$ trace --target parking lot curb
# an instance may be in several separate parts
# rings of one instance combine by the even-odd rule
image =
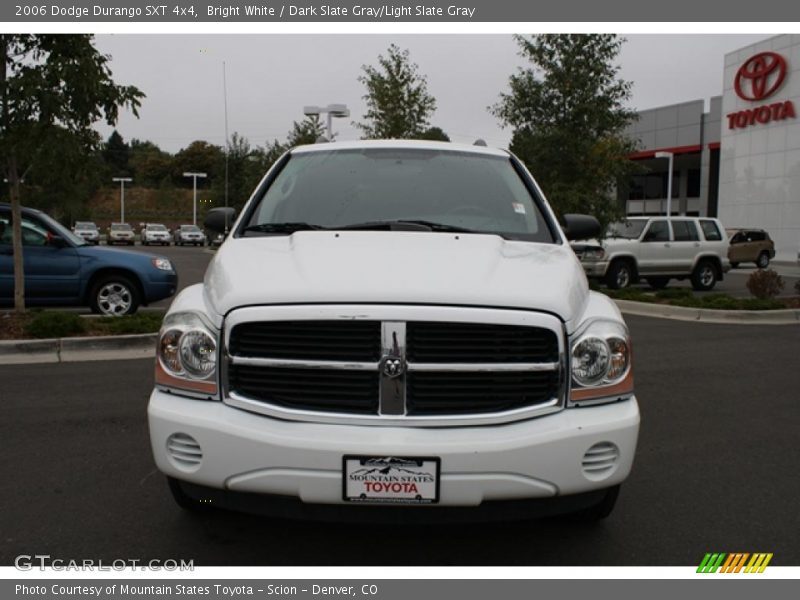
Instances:
[[[735,310],[718,310],[676,306],[615,299],[614,301],[623,313],[633,315],[687,321],[728,324],[782,325],[791,324],[800,324],[800,309],[788,309],[757,311]]]
[[[0,341],[0,365],[73,362],[117,360],[151,358],[155,356],[157,333],[132,335],[32,340],[20,340]]]

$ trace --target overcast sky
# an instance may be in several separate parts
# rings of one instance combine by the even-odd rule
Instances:
[[[334,129],[342,140],[359,138],[361,132],[350,123],[362,119],[364,86],[357,81],[363,64],[374,64],[392,42],[410,51],[411,58],[427,78],[429,91],[438,101],[432,124],[441,127],[454,141],[470,143],[480,136],[493,146],[507,146],[511,133],[502,129],[487,109],[507,87],[509,75],[526,63],[517,55],[517,47],[510,35],[483,34],[377,35],[293,35],[97,34],[97,49],[112,56],[111,66],[116,83],[134,84],[146,94],[138,119],[125,113],[116,127],[127,142],[134,138],[150,140],[172,153],[199,139],[224,146],[225,136],[223,81],[223,61],[226,66],[228,130],[245,136],[254,147],[277,139],[284,140],[294,121],[303,119],[302,106],[345,102],[351,109],[351,119],[335,119]],[[724,54],[769,36],[732,34],[656,35],[628,35],[620,57],[621,77],[633,82],[632,108],[642,109],[721,95]],[[112,130],[102,126],[101,132],[106,138]]]

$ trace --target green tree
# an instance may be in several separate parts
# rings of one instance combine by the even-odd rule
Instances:
[[[15,308],[19,313],[25,311],[23,252],[21,232],[20,177],[40,162],[56,126],[71,133],[77,144],[90,151],[96,148],[98,138],[91,125],[101,119],[111,126],[117,122],[119,107],[129,107],[135,115],[144,95],[137,87],[115,85],[109,65],[110,57],[99,53],[92,45],[92,35],[58,35],[2,34],[0,38],[0,59],[4,65],[0,72],[0,164],[9,183],[12,209],[15,286]]]
[[[293,122],[292,130],[289,132],[286,145],[289,148],[300,145],[313,144],[321,137],[326,135],[326,128],[321,121],[319,115],[308,115],[302,122]]]
[[[557,213],[583,212],[595,215],[604,225],[620,216],[622,210],[612,196],[616,186],[627,179],[635,167],[628,157],[635,149],[635,143],[624,134],[625,129],[635,118],[635,112],[623,106],[630,96],[631,83],[620,79],[615,62],[624,40],[614,35],[546,34],[533,37],[515,36],[521,55],[532,63],[532,68],[522,69],[510,77],[510,93],[504,94],[490,110],[505,125],[513,128],[511,150],[529,167]]]
[[[114,130],[106,142],[102,151],[102,156],[105,163],[108,167],[113,176],[125,176],[130,175],[129,168],[129,159],[131,149],[118,132]]]
[[[364,139],[409,139],[418,138],[429,126],[429,120],[436,108],[436,100],[428,93],[426,77],[418,73],[418,65],[411,63],[408,50],[402,50],[393,44],[389,47],[387,56],[378,55],[378,67],[362,65],[363,74],[357,79],[365,86],[367,92],[363,97],[367,104],[367,111],[364,116],[366,122],[354,124],[363,131]]]
[[[205,172],[210,180],[224,173],[224,150],[220,147],[198,139],[182,149],[175,155],[173,163],[173,175],[175,183],[182,186],[191,185],[191,181],[183,177],[184,172]]]
[[[419,137],[424,140],[438,141],[449,142],[451,141],[448,135],[439,127],[433,126],[423,131]]]
[[[128,162],[132,177],[138,184],[147,187],[159,187],[166,181],[170,183],[173,169],[173,158],[171,154],[162,150],[152,142],[133,139],[131,142],[130,157]]]

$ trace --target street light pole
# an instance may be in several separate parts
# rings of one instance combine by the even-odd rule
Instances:
[[[193,178],[193,225],[196,225],[197,213],[197,178],[206,178],[208,174],[197,172],[184,172],[183,175],[185,177],[189,177]]]
[[[126,177],[116,177],[111,180],[120,183],[120,195],[121,211],[120,222],[123,223],[125,222],[124,209],[124,200],[125,182],[132,182],[132,178]]]
[[[348,108],[345,104],[330,104],[324,107],[316,106],[305,106],[303,110],[306,116],[318,116],[324,113],[327,113],[327,133],[328,141],[333,141],[332,119],[335,117],[338,118],[350,117],[350,112]]]
[[[656,158],[669,158],[668,175],[667,198],[666,214],[668,218],[671,218],[672,187],[673,177],[674,152],[662,151],[664,152],[657,152],[655,155]]]

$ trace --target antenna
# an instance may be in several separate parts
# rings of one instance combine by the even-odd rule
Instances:
[[[228,209],[229,170],[229,152],[230,148],[228,130],[227,92],[226,77],[226,64],[223,60],[223,86],[224,108],[225,147],[225,171],[224,196],[225,208]],[[228,231],[228,212],[226,209],[225,214],[225,235]]]

